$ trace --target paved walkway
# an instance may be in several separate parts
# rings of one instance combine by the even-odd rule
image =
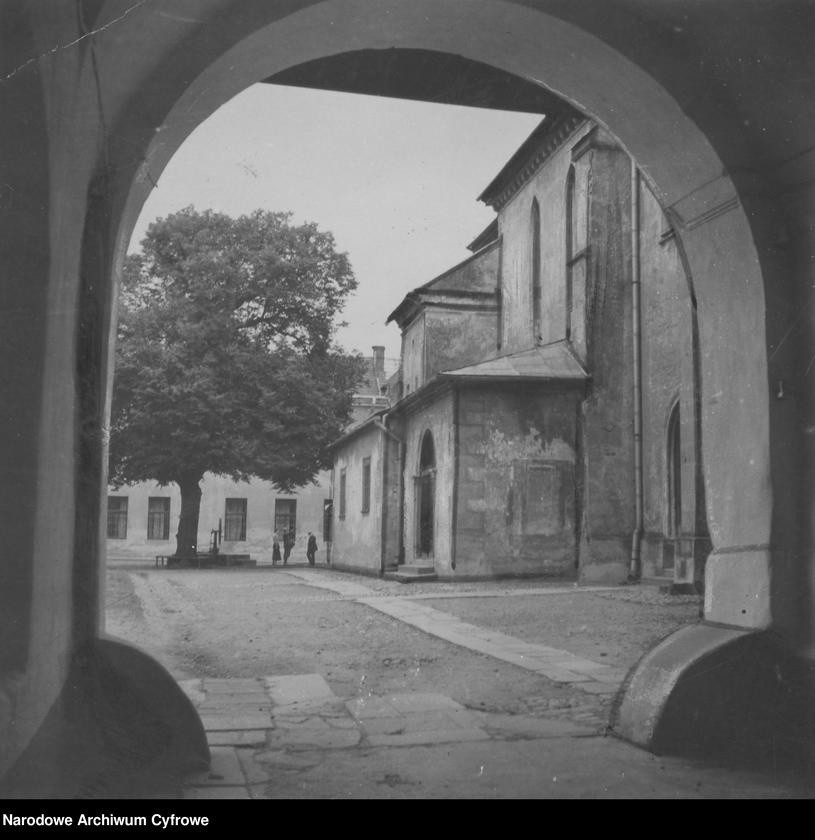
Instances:
[[[776,798],[807,794],[756,774],[711,767],[684,760],[655,757],[603,734],[602,729],[581,720],[557,720],[471,710],[441,693],[413,692],[380,696],[369,694],[347,701],[335,695],[321,674],[307,674],[239,679],[193,679],[181,684],[200,713],[212,751],[211,770],[186,779],[183,798],[575,798]],[[340,580],[315,570],[286,570],[290,576],[358,602],[454,644],[510,663],[590,693],[615,692],[623,672],[561,650],[527,643],[507,635],[483,629],[416,602],[421,598],[382,595],[352,580]],[[539,594],[555,594],[550,587]]]
[[[472,651],[484,654],[542,675],[556,682],[572,684],[581,690],[595,694],[615,694],[627,672],[555,648],[523,641],[514,637],[465,622],[456,617],[415,602],[424,598],[439,598],[427,595],[388,597],[354,581],[337,580],[309,571],[287,572],[311,585],[329,590],[406,623],[431,635]],[[574,594],[575,587],[548,588],[517,590],[505,590],[505,593],[529,595]],[[584,592],[609,591],[614,587],[589,587],[578,590]],[[472,597],[483,597],[482,593],[467,593]]]

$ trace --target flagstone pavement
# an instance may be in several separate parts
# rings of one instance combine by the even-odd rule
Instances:
[[[609,736],[602,721],[592,716],[563,720],[469,710],[443,694],[429,692],[363,696],[348,702],[335,695],[320,673],[235,679],[200,678],[180,683],[201,716],[211,749],[211,769],[185,779],[182,797],[196,799],[343,798],[775,798],[810,795],[808,790],[756,773],[706,765],[687,760],[654,756]],[[383,597],[357,582],[291,570],[308,584],[327,588],[456,645],[508,662],[590,694],[614,694],[626,675],[621,670],[559,650],[478,627],[405,597]]]

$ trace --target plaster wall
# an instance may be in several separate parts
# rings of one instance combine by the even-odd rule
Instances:
[[[382,460],[385,455],[382,430],[372,426],[346,442],[335,451],[333,479],[333,529],[331,551],[331,561],[333,566],[358,570],[378,574],[381,568],[382,512],[383,505]],[[367,513],[362,510],[362,487],[363,461],[370,457],[371,473],[370,505]],[[340,517],[340,477],[345,469],[346,483],[345,516]]]
[[[426,311],[425,318],[426,363],[428,380],[441,371],[451,370],[480,362],[495,355],[497,335],[497,308],[493,306],[487,309],[470,310],[431,308]]]
[[[580,555],[581,575],[584,580],[615,582],[625,580],[634,521],[633,392],[630,239],[630,159],[622,150],[600,146],[585,153],[591,157],[588,196],[588,259],[586,293],[587,368],[592,376],[587,398],[583,405],[581,444],[584,468],[584,507]]]
[[[426,313],[422,312],[411,322],[403,332],[402,343],[402,370],[403,392],[405,396],[414,392],[426,382],[425,369],[426,323]]]
[[[644,509],[645,540],[643,546],[644,572],[652,575],[675,571],[677,580],[693,581],[693,569],[687,568],[689,558],[663,555],[663,539],[668,533],[669,516],[668,423],[673,404],[679,401],[682,517],[676,525],[677,532],[692,537],[696,534],[698,456],[697,419],[698,415],[693,354],[693,315],[689,284],[677,250],[676,237],[664,235],[670,230],[668,222],[650,188],[640,183],[640,253],[642,324],[641,352],[642,370]],[[683,553],[681,543],[668,550]]]
[[[505,352],[510,353],[529,348],[536,343],[548,343],[565,338],[566,324],[566,232],[565,215],[567,174],[572,163],[571,148],[591,129],[588,123],[577,129],[500,211],[498,217],[503,246],[502,267],[502,345]],[[541,333],[539,338],[533,337],[531,209],[534,198],[538,201],[540,213]]]
[[[548,390],[539,385],[463,387],[458,400],[459,443],[455,556],[455,576],[538,575],[574,576],[576,572],[576,462],[575,439],[579,393]]]
[[[433,563],[438,574],[449,575],[452,571],[453,498],[454,494],[455,459],[454,397],[448,392],[410,414],[404,420],[405,462],[403,494],[404,502],[404,533],[405,561],[411,563],[420,561]],[[420,452],[423,437],[428,430],[433,436],[436,462],[435,483],[433,556],[432,561],[426,561],[417,555],[417,497],[416,478],[419,473]]]
[[[324,471],[317,475],[315,484],[300,488],[294,493],[282,493],[270,482],[257,479],[247,482],[236,482],[226,477],[206,474],[201,484],[202,493],[199,518],[198,541],[199,552],[208,550],[211,530],[217,528],[220,521],[225,524],[225,503],[227,499],[246,499],[246,539],[241,541],[222,541],[221,553],[248,554],[259,563],[271,563],[276,500],[296,500],[296,540],[291,559],[299,562],[304,561],[308,531],[312,531],[321,543],[323,531],[323,502],[330,496],[329,473]],[[181,501],[179,488],[174,483],[162,488],[152,481],[109,490],[109,495],[128,497],[127,537],[123,539],[107,539],[107,556],[111,559],[151,559],[157,554],[173,554]],[[147,539],[148,500],[150,496],[170,498],[170,527],[168,540]],[[318,554],[318,560],[326,559]]]

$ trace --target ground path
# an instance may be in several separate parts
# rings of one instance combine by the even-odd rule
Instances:
[[[605,734],[612,692],[644,647],[697,615],[696,599],[666,599],[655,591],[546,585],[529,581],[476,584],[405,585],[305,567],[246,570],[160,570],[120,566],[109,569],[108,630],[144,647],[168,667],[197,706],[212,745],[213,765],[209,772],[187,780],[182,796],[196,798],[633,797],[779,797],[809,793],[788,781],[646,754]]]

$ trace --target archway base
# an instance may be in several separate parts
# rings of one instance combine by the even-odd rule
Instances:
[[[5,798],[134,798],[172,795],[184,774],[208,768],[210,757],[204,729],[192,703],[163,667],[146,654],[118,640],[105,638],[96,640],[76,656],[62,694],[33,740],[0,786],[0,794]]]
[[[744,764],[777,772],[815,775],[815,673],[810,664],[793,657],[782,649],[776,636],[764,631],[750,631],[702,623],[685,627],[665,639],[641,659],[626,679],[612,713],[611,728],[615,735],[655,753],[680,755]]]

